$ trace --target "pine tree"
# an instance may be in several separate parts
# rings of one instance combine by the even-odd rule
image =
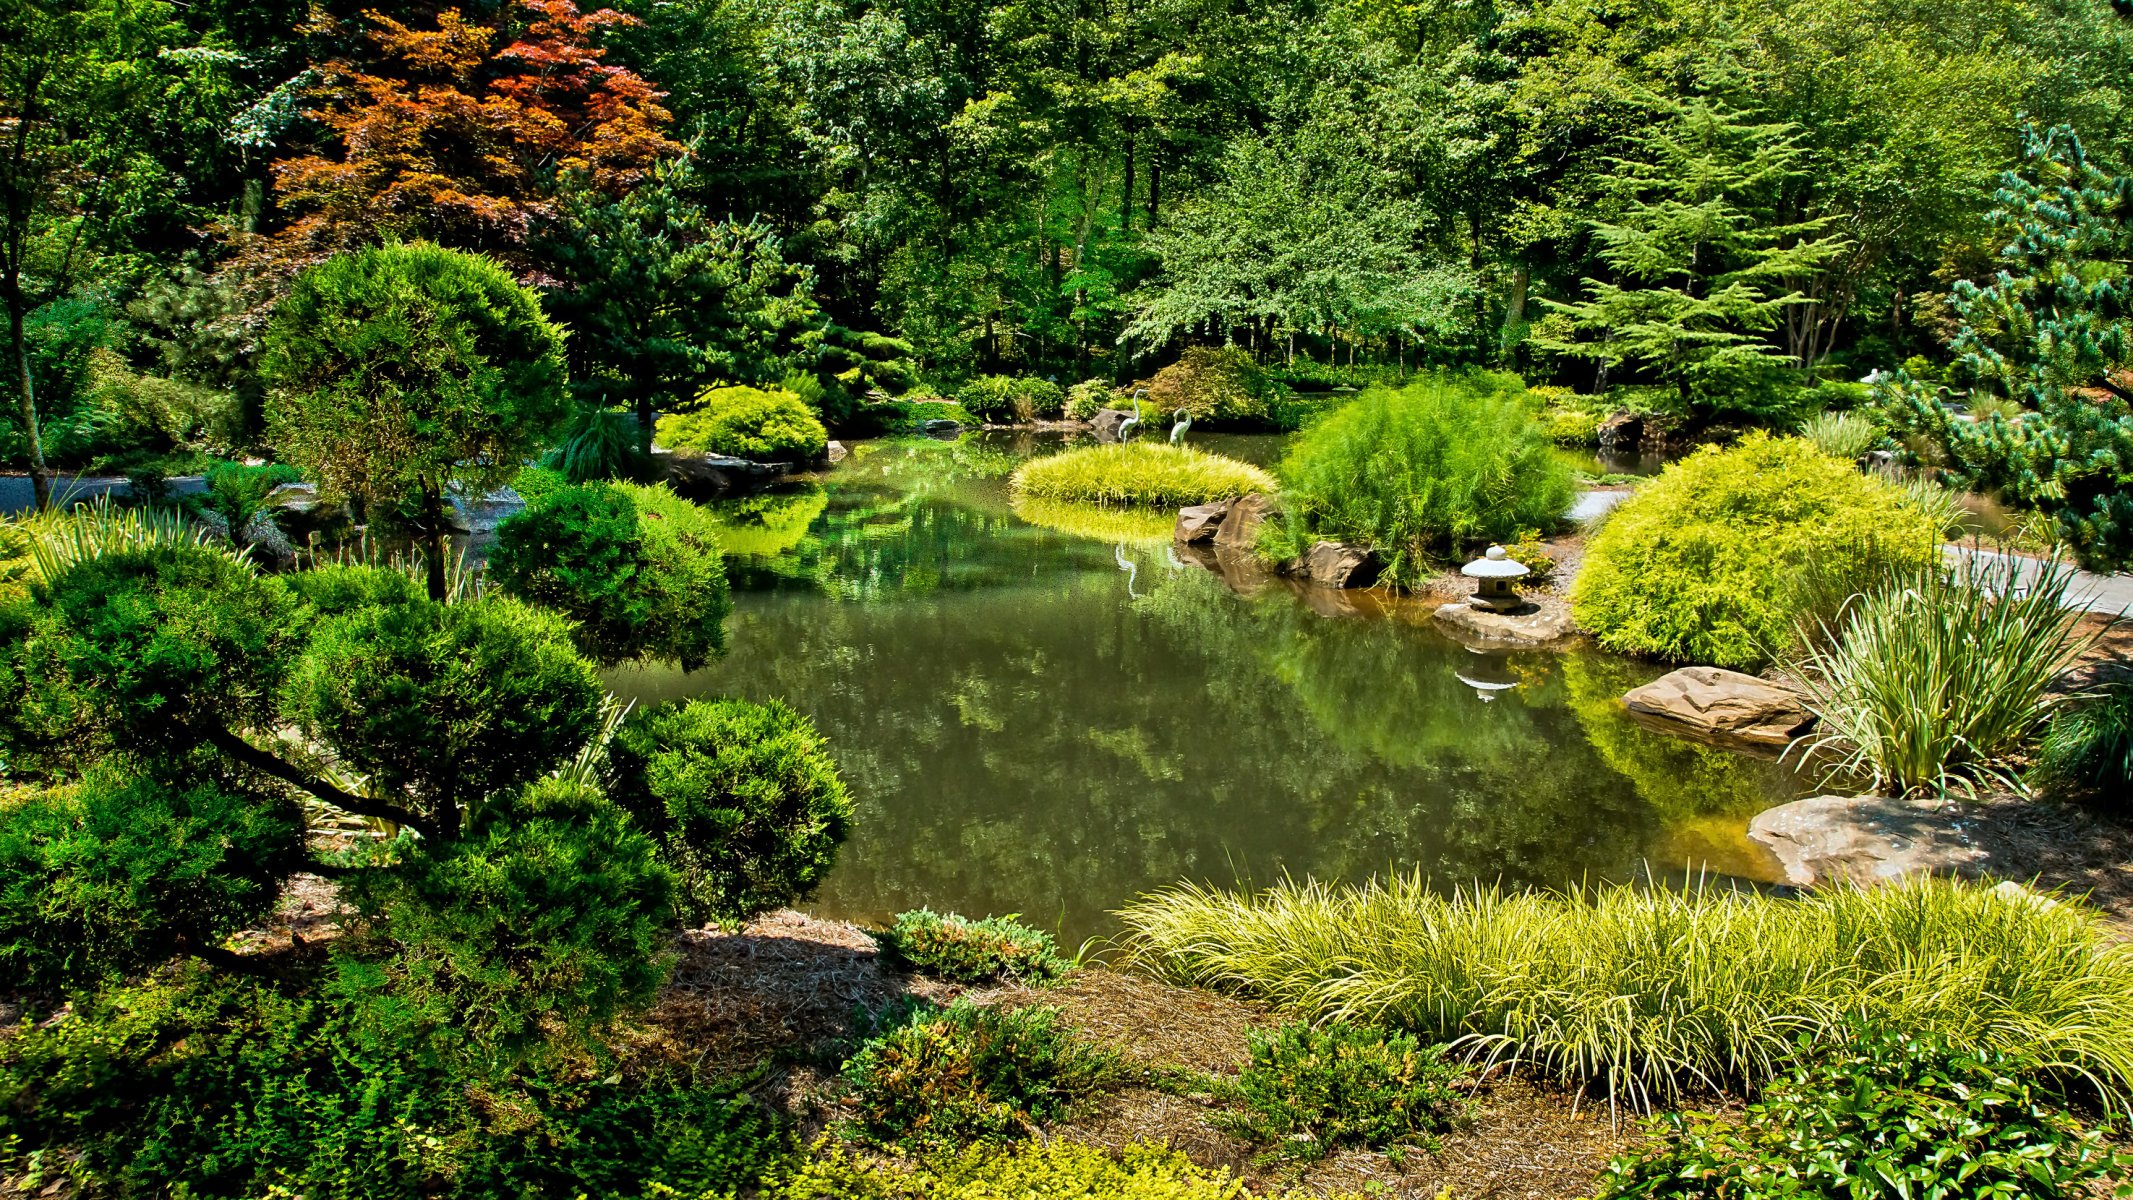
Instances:
[[[2001,253],[2003,267],[1984,285],[1960,281],[1953,290],[1960,330],[1949,346],[1956,354],[1950,381],[1968,388],[1969,416],[1950,409],[1940,390],[1897,372],[1886,385],[1891,403],[1945,446],[1957,481],[2047,513],[2084,566],[2118,570],[2133,560],[2133,259],[2133,176],[2113,174],[2092,162],[2071,127],[2024,131],[2026,170],[2004,174],[1990,220],[2009,238]]]
[[[1620,221],[1593,225],[1601,256],[1621,282],[1586,279],[1589,297],[1578,303],[1545,302],[1559,317],[1536,330],[1536,344],[1561,354],[1598,360],[1610,367],[1636,363],[1676,386],[1684,407],[1755,407],[1756,384],[1797,363],[1767,339],[1786,307],[1805,299],[1783,283],[1818,270],[1844,249],[1843,238],[1823,234],[1826,218],[1788,222],[1777,217],[1782,186],[1799,177],[1802,151],[1792,125],[1754,123],[1706,97],[1672,104],[1670,115],[1644,138],[1635,157],[1614,160],[1615,172],[1605,182],[1627,201]]]

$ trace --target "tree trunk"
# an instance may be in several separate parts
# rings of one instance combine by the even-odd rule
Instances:
[[[18,393],[18,409],[27,439],[30,472],[37,511],[50,509],[52,501],[52,481],[43,454],[33,383],[27,359],[24,304],[17,277],[6,280],[7,288],[6,302]]]
[[[1152,231],[1158,225],[1161,177],[1160,143],[1151,152],[1149,167],[1149,197],[1147,211],[1147,228]]]
[[[639,451],[647,467],[651,461],[654,433],[655,414],[653,400],[650,394],[646,393],[638,396],[636,403],[636,416],[638,427]]]
[[[1131,229],[1135,199],[1136,176],[1135,171],[1135,141],[1129,134],[1125,141],[1121,233],[1129,233]]]
[[[422,485],[425,533],[428,544],[426,550],[426,568],[428,597],[434,602],[443,603],[448,600],[446,561],[449,545],[443,513],[443,499],[442,488],[425,481]]]

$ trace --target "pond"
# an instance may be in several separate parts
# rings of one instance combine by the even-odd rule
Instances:
[[[736,596],[727,656],[699,672],[632,664],[610,674],[616,694],[642,704],[711,693],[784,700],[811,716],[829,741],[858,802],[856,829],[811,909],[867,923],[922,904],[975,916],[1015,912],[1074,943],[1114,928],[1107,912],[1139,893],[1185,880],[1232,886],[1291,874],[1339,881],[1417,868],[1446,886],[1476,880],[1550,885],[1706,870],[1751,880],[1775,879],[1776,863],[1743,837],[1749,815],[1800,794],[1805,783],[1786,768],[1646,732],[1623,713],[1616,699],[1659,669],[1589,650],[1476,653],[1434,631],[1419,605],[1354,605],[1352,594],[1301,591],[1270,580],[1248,595],[1173,553],[1167,517],[1075,521],[1013,504],[1004,476],[1022,456],[1057,449],[1059,437],[1013,436],[865,443],[817,483],[713,507],[728,531]],[[1278,454],[1275,438],[1207,437],[1194,443],[1263,462]]]

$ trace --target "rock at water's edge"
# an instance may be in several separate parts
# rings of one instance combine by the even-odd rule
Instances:
[[[1226,500],[1219,502],[1182,508],[1179,512],[1174,532],[1174,541],[1188,545],[1212,542],[1232,504]]]
[[[1265,496],[1253,492],[1231,502],[1214,538],[1214,545],[1219,549],[1252,550],[1255,544],[1259,527],[1271,512],[1271,504]]]
[[[1681,668],[1624,695],[1623,702],[1631,712],[1679,724],[1697,735],[1738,740],[1759,746],[1784,747],[1810,727],[1815,719],[1796,692],[1757,677],[1715,667],[1697,666]]]
[[[1601,448],[1612,450],[1636,449],[1644,438],[1644,418],[1627,411],[1617,411],[1602,421],[1597,431],[1597,440]]]
[[[1304,560],[1305,572],[1313,583],[1326,587],[1341,589],[1370,587],[1375,584],[1384,567],[1373,551],[1366,548],[1328,541],[1319,541],[1312,546]]]
[[[1870,886],[1920,872],[1975,874],[1983,870],[1990,856],[1965,833],[1961,811],[1953,804],[1930,801],[1909,801],[1876,796],[1848,797],[1825,795],[1792,802],[1758,813],[1749,824],[1748,837],[1770,849],[1785,867],[1786,882],[1800,887],[1837,883]]]
[[[1133,411],[1100,407],[1092,416],[1089,423],[1098,440],[1102,442],[1117,442],[1119,429],[1123,422],[1135,415]]]
[[[1539,647],[1564,640],[1574,633],[1574,626],[1567,613],[1533,605],[1508,613],[1495,612],[1463,603],[1447,603],[1436,609],[1431,617],[1461,642],[1510,647]]]
[[[826,444],[824,457],[828,463],[833,464],[843,461],[849,456],[849,450],[840,441],[831,440]]]
[[[761,463],[725,456],[655,448],[653,457],[656,466],[677,493],[691,499],[714,497],[761,488],[789,473],[793,465],[784,463]]]

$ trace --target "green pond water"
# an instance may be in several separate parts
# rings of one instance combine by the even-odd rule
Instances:
[[[1004,477],[1021,456],[1057,450],[1060,439],[1026,435],[945,442],[869,442],[815,484],[714,507],[727,531],[736,596],[726,658],[694,674],[656,665],[627,665],[609,676],[616,694],[643,704],[709,693],[783,699],[812,717],[828,740],[857,800],[856,829],[811,909],[868,923],[920,905],[978,915],[1017,912],[1075,942],[1115,929],[1108,911],[1140,893],[1186,879],[1229,886],[1292,875],[1351,881],[1389,870],[1422,871],[1443,885],[1479,880],[1550,885],[1707,870],[1752,880],[1773,879],[1776,864],[1743,837],[1753,812],[1802,793],[1805,783],[1786,768],[1650,733],[1623,713],[1616,698],[1659,670],[1594,651],[1476,653],[1432,629],[1421,606],[1300,588],[1247,572],[1224,576],[1175,556],[1165,518],[1016,507]],[[1264,463],[1279,453],[1275,438],[1204,436],[1193,443]]]

